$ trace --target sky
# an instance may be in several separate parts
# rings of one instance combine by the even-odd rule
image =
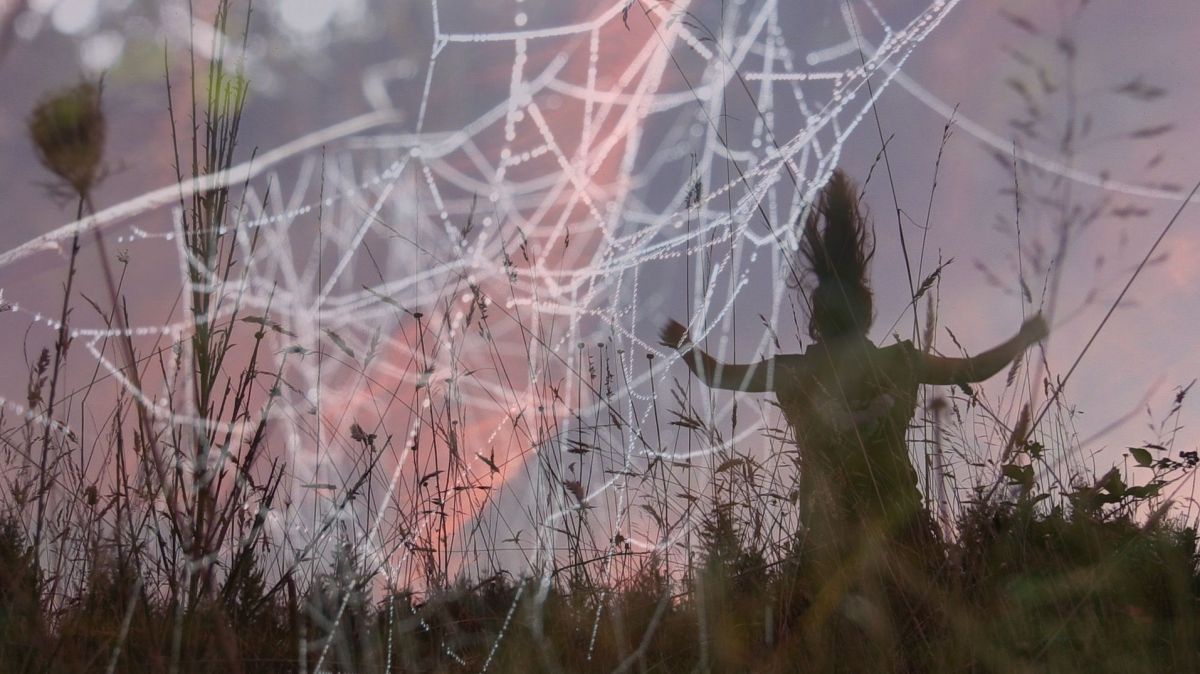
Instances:
[[[565,512],[576,488],[551,494],[537,484],[548,470],[564,485],[578,485],[582,498],[622,514],[643,494],[611,476],[629,465],[630,446],[585,459],[562,455],[549,464],[529,448],[541,445],[536,428],[572,428],[566,373],[618,362],[632,393],[619,406],[627,420],[650,420],[649,387],[686,381],[684,367],[654,344],[666,316],[687,319],[729,361],[799,351],[811,340],[793,326],[785,249],[805,196],[837,165],[864,185],[876,243],[872,277],[878,310],[872,338],[913,337],[912,288],[946,260],[937,284],[919,303],[918,324],[936,298],[935,349],[977,352],[1003,341],[1034,311],[1050,316],[1052,333],[1014,390],[1002,378],[981,389],[1001,428],[1015,424],[1022,400],[1048,398],[1041,376],[1057,382],[1083,354],[1062,393],[1072,437],[1048,438],[1074,448],[1064,463],[1103,469],[1123,462],[1124,447],[1163,440],[1160,427],[1178,389],[1200,375],[1200,348],[1194,338],[1200,215],[1186,208],[1107,320],[1129,278],[1200,178],[1190,144],[1197,124],[1181,111],[1194,108],[1199,75],[1188,60],[1200,7],[1184,2],[769,2],[624,3],[498,2],[377,3],[274,0],[255,4],[245,69],[251,85],[239,162],[251,160],[251,215],[267,238],[252,293],[316,351],[361,363],[363,352],[379,353],[363,368],[296,365],[290,403],[296,411],[313,404],[333,407],[307,431],[284,433],[299,484],[336,482],[353,472],[352,460],[323,455],[321,446],[345,448],[349,424],[372,418],[397,437],[394,475],[422,476],[450,468],[436,434],[425,436],[420,409],[446,411],[465,447],[468,480],[497,480],[508,487],[489,507],[503,514]],[[104,71],[110,174],[95,196],[101,230],[131,261],[125,286],[145,343],[178,336],[179,249],[170,237],[176,192],[163,72],[164,45],[176,96],[186,79],[186,46],[192,32],[201,62],[211,54],[207,18],[214,3],[197,3],[198,24],[188,25],[183,2],[33,0],[0,6],[10,27],[0,61],[0,286],[14,310],[0,316],[10,416],[21,412],[28,363],[52,334],[66,266],[64,249],[34,245],[73,219],[72,205],[49,199],[23,120],[46,91]],[[730,414],[764,409],[762,397],[714,395],[701,407],[731,434]],[[963,428],[986,459],[1002,442],[995,425],[971,420]],[[1188,405],[1165,428],[1175,431],[1175,451],[1198,444]],[[497,330],[491,343],[469,335],[481,307],[488,306]],[[96,251],[86,245],[81,289],[100,288]],[[756,412],[739,439],[755,443],[770,413]],[[77,307],[73,326],[101,330],[96,313]],[[455,527],[476,522],[474,501],[462,504]],[[393,296],[409,313],[399,317],[372,297]],[[101,411],[81,411],[78,423],[103,423]],[[429,328],[442,349],[420,342],[419,328]],[[517,417],[537,408],[540,422],[524,427]],[[661,357],[649,366],[632,356],[652,350]],[[78,349],[84,371],[97,359]],[[433,443],[434,452],[415,453],[414,444]]]

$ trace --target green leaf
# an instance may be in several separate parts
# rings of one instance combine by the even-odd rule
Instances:
[[[1159,482],[1152,482],[1145,485],[1128,487],[1126,491],[1126,495],[1133,498],[1152,498],[1158,495],[1163,485]]]
[[[1026,486],[1032,486],[1035,478],[1034,473],[1034,468],[1030,465],[1019,465],[1010,463],[1002,466],[1002,473],[1011,483]]]
[[[1122,498],[1126,495],[1127,487],[1118,470],[1114,468],[1107,473],[1100,481],[1101,488],[1110,495],[1118,499]]]
[[[1150,452],[1146,448],[1140,447],[1130,447],[1129,450],[1130,454],[1139,466],[1148,467],[1152,464],[1153,458]]]

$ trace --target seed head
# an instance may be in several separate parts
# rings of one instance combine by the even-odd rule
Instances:
[[[106,125],[101,106],[101,87],[96,83],[84,82],[74,86],[53,92],[45,97],[35,106],[28,119],[29,131],[40,161],[51,172],[70,186],[73,191],[86,196],[99,179],[106,134]]]

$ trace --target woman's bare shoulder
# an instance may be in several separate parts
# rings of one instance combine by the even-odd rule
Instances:
[[[796,373],[806,369],[811,359],[810,355],[802,353],[789,353],[785,354],[778,354],[771,359],[775,368],[783,372]]]
[[[883,347],[879,348],[879,353],[883,358],[883,362],[900,362],[905,363],[907,367],[914,368],[919,366],[920,353],[914,345],[913,340],[902,340]]]
[[[778,354],[773,357],[774,362],[779,366],[783,366],[794,365],[802,363],[806,360],[808,356],[802,353],[787,353],[785,354]]]
[[[901,340],[880,348],[879,350],[888,353],[895,353],[899,352],[906,353],[917,351],[912,340]]]

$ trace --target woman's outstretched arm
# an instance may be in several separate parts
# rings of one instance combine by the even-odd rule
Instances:
[[[918,375],[920,382],[926,384],[959,384],[981,382],[991,377],[1004,368],[1029,346],[1046,337],[1049,332],[1045,319],[1039,314],[1024,323],[1016,335],[999,346],[972,357],[964,358],[953,358],[924,354],[920,355],[920,371]]]
[[[660,344],[679,351],[692,372],[711,388],[716,388],[748,392],[764,392],[772,390],[769,374],[772,368],[772,361],[767,360],[752,364],[724,364],[692,344],[683,325],[673,320],[669,320],[660,332]]]

